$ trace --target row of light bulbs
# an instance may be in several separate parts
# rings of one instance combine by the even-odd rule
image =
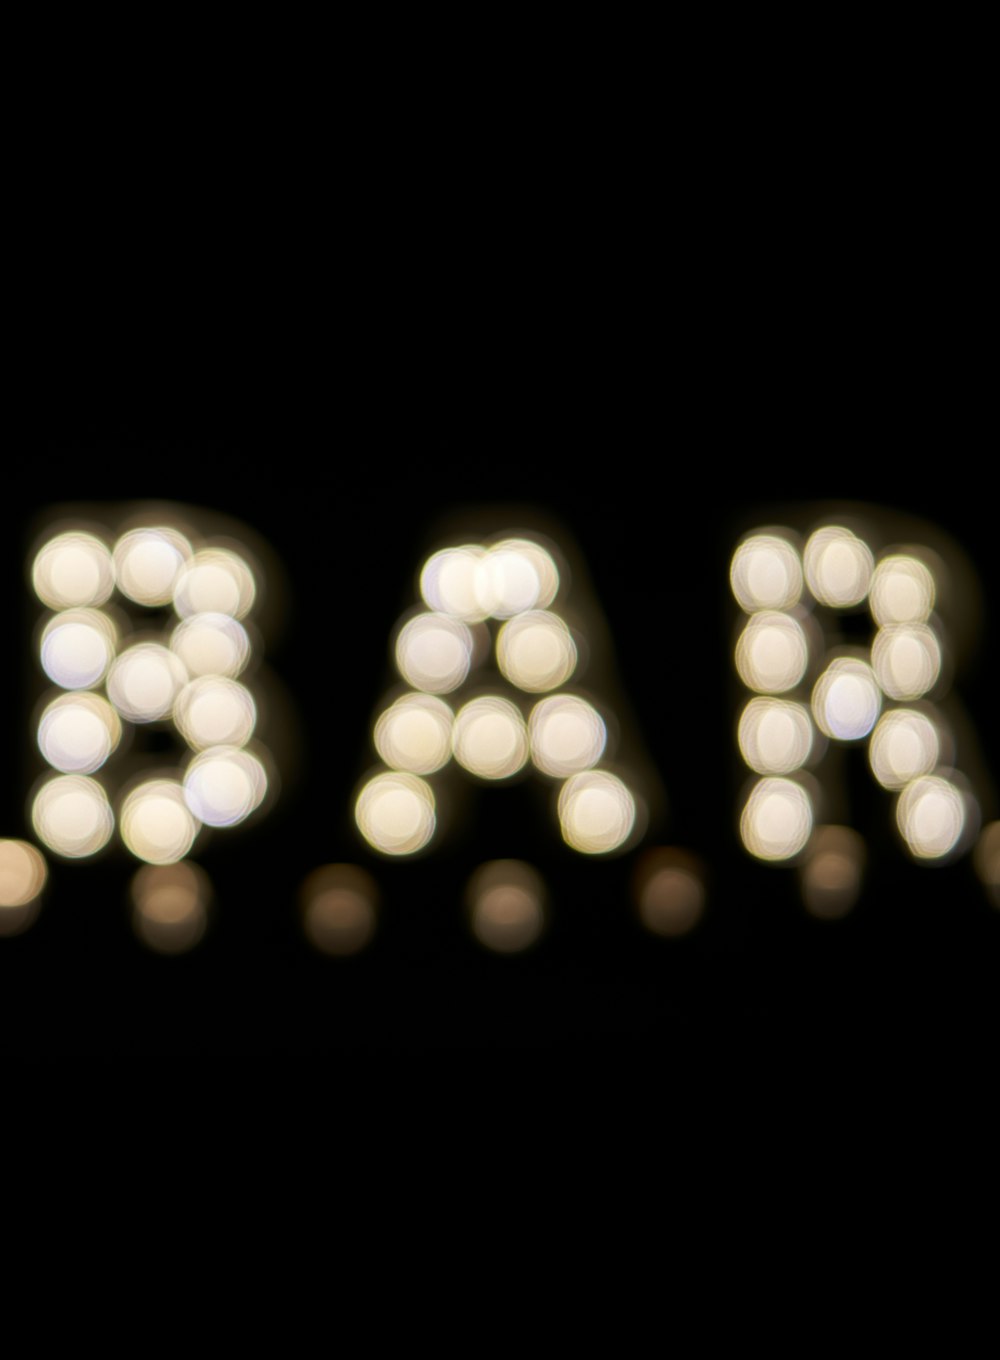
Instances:
[[[237,826],[262,806],[273,778],[273,761],[254,736],[258,705],[241,677],[254,656],[249,617],[257,597],[258,577],[240,544],[196,544],[175,526],[144,524],[127,528],[113,543],[77,527],[49,537],[33,559],[31,585],[52,614],[39,629],[39,664],[61,693],[43,705],[37,745],[56,774],[43,780],[32,803],[32,824],[42,844],[62,858],[87,858],[105,847],[117,828],[128,851],[148,865],[133,880],[139,934],[158,947],[190,947],[203,931],[210,886],[202,869],[186,861],[201,827]],[[863,840],[849,827],[815,825],[822,789],[812,774],[824,742],[867,743],[870,766],[879,784],[896,794],[898,829],[916,859],[942,861],[966,848],[979,813],[968,785],[951,766],[953,740],[938,708],[928,700],[942,680],[946,651],[937,604],[940,564],[926,548],[874,553],[863,537],[844,525],[822,525],[802,543],[790,529],[760,529],[744,537],[733,555],[729,581],[746,618],[735,647],[736,672],[751,693],[737,725],[740,754],[754,776],[739,821],[744,847],[759,860],[799,865],[807,904],[821,916],[848,910],[860,886]],[[355,823],[368,848],[389,858],[412,856],[432,845],[438,825],[435,783],[451,765],[483,783],[503,783],[530,769],[555,785],[553,805],[564,842],[582,855],[618,854],[641,839],[643,801],[623,775],[607,767],[608,723],[591,699],[565,688],[577,674],[581,638],[558,610],[566,586],[554,547],[535,539],[509,536],[442,549],[429,557],[419,575],[420,604],[397,624],[391,654],[406,691],[393,697],[373,721],[372,743],[382,765],[365,779],[354,801]],[[498,861],[487,888],[471,896],[474,934],[495,938],[521,949],[540,931],[543,912],[537,872],[517,861]],[[169,722],[189,749],[183,772],[141,779],[120,793],[116,815],[103,782],[92,777],[116,753],[125,724]],[[376,893],[339,882],[304,894],[306,932],[320,948],[368,936]],[[697,919],[703,894],[695,869],[672,861],[647,874],[639,905],[646,924],[668,935]],[[36,901],[46,874],[44,857],[28,843],[7,841],[0,856],[0,912]],[[868,606],[876,629],[871,648],[835,649],[804,696],[813,661],[826,650],[815,606],[838,612]],[[171,609],[176,619],[154,639],[127,637],[130,621],[113,601],[114,594],[143,609]],[[994,895],[999,836],[989,827],[977,860]],[[494,681],[475,684],[493,664]],[[327,866],[349,878],[352,866]]]

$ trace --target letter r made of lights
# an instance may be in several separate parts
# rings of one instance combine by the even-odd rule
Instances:
[[[901,846],[918,864],[935,865],[954,861],[974,844],[981,820],[977,783],[963,761],[979,764],[979,747],[949,687],[955,669],[952,640],[972,606],[945,555],[925,543],[894,545],[876,512],[857,523],[848,515],[828,516],[805,531],[765,525],[746,534],[736,546],[730,565],[730,589],[742,613],[735,641],[735,668],[743,689],[737,725],[737,746],[746,775],[737,822],[744,850],[760,861],[797,867],[804,904],[815,916],[833,918],[849,912],[859,894],[865,865],[865,840],[850,821],[845,761],[852,747],[863,751],[870,777],[894,799],[893,822]]]

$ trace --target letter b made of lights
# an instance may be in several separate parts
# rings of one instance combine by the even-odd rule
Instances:
[[[265,812],[274,783],[274,759],[256,735],[258,705],[252,678],[260,646],[253,620],[262,583],[260,569],[240,535],[214,536],[197,532],[188,521],[206,522],[204,513],[173,508],[127,515],[115,525],[74,522],[48,527],[31,559],[30,582],[35,602],[45,611],[36,623],[37,660],[46,688],[37,706],[34,725],[38,750],[47,768],[30,795],[30,824],[43,849],[65,861],[88,861],[118,842],[143,866],[132,881],[135,931],[151,947],[171,953],[191,947],[204,932],[212,889],[205,871],[188,859],[208,831],[226,833]],[[23,840],[5,843],[0,870],[25,876],[21,919],[7,917],[8,928],[28,924],[47,868],[38,848]]]

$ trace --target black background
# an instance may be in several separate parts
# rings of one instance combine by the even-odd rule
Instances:
[[[845,196],[824,173],[772,198],[749,147],[740,170],[713,162],[673,183],[667,207],[641,164],[565,191],[542,174],[514,201],[483,177],[460,213],[432,223],[410,184],[370,212],[352,195],[349,227],[309,215],[271,251],[266,281],[233,227],[197,236],[196,286],[172,251],[143,262],[147,288],[108,346],[99,290],[47,330],[101,372],[99,382],[62,384],[43,349],[31,350],[42,396],[6,439],[1,592],[6,610],[0,833],[26,835],[26,790],[40,769],[27,719],[41,685],[29,642],[38,612],[26,591],[26,558],[46,507],[76,501],[107,503],[110,522],[134,500],[161,499],[209,507],[246,522],[283,565],[281,621],[268,637],[267,659],[297,725],[279,805],[250,832],[215,837],[201,854],[218,894],[211,932],[191,956],[166,960],[143,951],[130,930],[125,889],[134,866],[120,848],[92,865],[53,864],[44,910],[30,932],[0,942],[0,1044],[17,1054],[290,1054],[449,1047],[641,1052],[658,1060],[713,1037],[743,1047],[874,1031],[937,1042],[996,1035],[1000,923],[965,861],[937,870],[909,863],[892,832],[891,803],[854,765],[853,821],[869,842],[869,878],[854,913],[836,925],[810,920],[798,902],[794,874],[753,863],[736,843],[737,763],[728,562],[737,534],[761,521],[809,525],[812,507],[878,503],[934,522],[960,542],[985,588],[979,646],[957,683],[994,780],[999,777],[996,495],[989,486],[996,445],[977,323],[981,251],[974,203],[954,186],[932,205],[878,165]],[[610,697],[628,711],[666,794],[647,839],[690,848],[709,866],[708,912],[689,939],[661,942],[637,927],[628,898],[633,856],[596,864],[571,855],[525,785],[480,794],[447,844],[417,863],[384,864],[367,855],[351,829],[351,793],[371,758],[370,719],[389,683],[388,635],[412,601],[420,559],[449,515],[485,532],[540,522],[566,541],[612,634],[617,679]],[[482,859],[511,855],[536,863],[550,887],[553,926],[540,948],[524,958],[494,958],[475,946],[461,917],[462,884]],[[363,956],[339,962],[313,955],[299,932],[295,892],[309,869],[342,858],[373,868],[385,898],[377,939]],[[982,788],[985,816],[1000,816],[995,791]]]

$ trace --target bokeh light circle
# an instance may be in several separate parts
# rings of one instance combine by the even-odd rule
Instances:
[[[32,825],[39,838],[50,850],[66,858],[76,859],[92,856],[104,848],[110,839],[114,828],[114,816],[106,792],[97,781],[86,775],[59,775],[45,782],[36,794],[32,808]]]
[[[584,699],[571,695],[555,695],[541,700],[533,706],[529,720],[531,755],[534,764],[543,773],[561,778],[592,768],[599,761],[605,750],[607,735],[605,723],[595,708]]]
[[[472,932],[479,943],[494,952],[507,955],[521,953],[538,942],[546,923],[545,908],[546,896],[542,878],[531,865],[519,860],[496,860],[481,865],[472,876],[467,886],[466,895]]]
[[[990,900],[994,906],[1000,907],[1000,821],[994,821],[983,827],[977,842],[974,857],[974,861],[976,872]]]
[[[253,734],[257,717],[256,705],[250,691],[237,681],[217,676],[204,676],[190,682],[180,691],[173,708],[173,720],[190,748],[200,750],[215,746],[243,746]]]
[[[529,746],[527,729],[520,711],[508,700],[494,696],[480,696],[466,703],[456,715],[452,736],[454,757],[465,769],[481,778],[493,780],[508,778],[522,769],[528,760]]]
[[[798,685],[804,676],[808,662],[808,645],[802,625],[794,618],[781,612],[764,610],[750,616],[737,643],[735,661],[740,678],[748,688],[764,694],[785,693]]]
[[[790,859],[800,853],[807,843],[813,826],[813,809],[809,794],[801,785],[789,779],[777,777],[767,777],[758,781],[752,790],[742,813],[740,824],[741,839],[748,852],[761,860],[775,862]]]
[[[647,930],[658,936],[675,939],[690,933],[702,919],[706,903],[705,876],[701,862],[686,851],[671,847],[654,847],[644,852],[639,859],[634,877],[634,895],[640,921]]]
[[[869,734],[878,718],[881,706],[881,693],[871,667],[859,659],[844,657],[832,660],[814,685],[811,701],[812,713],[817,726],[826,736],[839,741],[859,741]]]
[[[468,627],[460,621],[443,614],[418,614],[405,623],[398,635],[395,650],[396,663],[401,675],[414,689],[435,694],[448,693],[459,687],[467,677],[472,662],[473,640]]]
[[[183,780],[184,796],[188,807],[199,822],[215,827],[231,827],[243,822],[259,807],[266,794],[268,785],[267,776],[262,762],[248,750],[230,746],[223,746],[208,749],[193,757],[186,769]]]
[[[135,933],[142,943],[153,951],[167,955],[183,954],[194,948],[204,936],[208,922],[208,910],[212,896],[210,882],[203,869],[189,862],[180,862],[166,865],[147,865],[139,869],[133,877],[130,888],[133,905],[132,923]]]
[[[940,761],[941,741],[939,729],[925,713],[909,709],[894,709],[883,714],[872,733],[869,745],[869,762],[876,780],[886,789],[900,789],[917,777],[931,773]]]
[[[828,825],[816,828],[810,840],[805,858],[800,870],[800,883],[803,902],[810,914],[818,919],[830,921],[840,919],[852,910],[860,893],[866,856],[863,838],[850,827]]]
[[[942,657],[940,644],[933,630],[927,625],[912,624],[879,628],[872,646],[872,664],[880,686],[888,697],[902,701],[918,699],[933,689],[941,674]]]
[[[42,603],[55,610],[101,605],[109,599],[115,584],[114,564],[108,547],[97,537],[88,533],[71,531],[57,535],[39,550],[32,567],[32,586]]]
[[[379,756],[389,768],[423,775],[433,773],[442,768],[451,758],[454,715],[450,707],[438,697],[422,693],[410,693],[402,696],[379,715],[375,725],[374,740]]]
[[[16,935],[28,928],[36,918],[40,904],[40,897],[48,878],[48,868],[44,857],[35,846],[28,842],[16,839],[0,839],[0,936]]]
[[[966,801],[962,791],[947,778],[935,774],[914,779],[903,789],[897,800],[896,815],[897,825],[910,852],[917,859],[940,860],[949,856],[958,846],[966,829],[967,815]]]
[[[136,528],[123,534],[115,545],[114,554],[118,587],[127,598],[145,607],[156,607],[170,604],[179,574],[184,565],[192,557],[192,546],[183,534],[168,526]]]
[[[470,544],[438,551],[429,558],[421,571],[420,590],[423,599],[431,610],[467,622],[482,621],[489,615],[489,605],[481,601],[479,589],[479,570],[487,552],[482,546]]]
[[[122,717],[134,723],[152,722],[169,716],[179,693],[188,680],[187,674],[181,662],[168,648],[156,643],[146,642],[136,644],[123,650],[112,665],[107,680],[107,693],[111,702]]]
[[[363,837],[374,850],[392,856],[413,854],[424,848],[432,838],[436,823],[435,799],[430,786],[418,776],[403,772],[390,772],[376,775],[369,779],[362,788],[355,805],[355,820]]]
[[[577,665],[577,649],[569,629],[565,622],[556,615],[543,610],[532,610],[515,616],[504,623],[497,637],[496,650],[499,669],[506,679],[525,692],[544,692],[557,688],[569,679]]]
[[[801,703],[771,698],[754,698],[746,705],[740,717],[738,729],[738,744],[744,760],[749,767],[760,774],[787,774],[799,768],[808,760],[813,747],[814,731],[808,710]]]
[[[132,789],[123,800],[119,820],[122,842],[135,857],[157,865],[174,864],[189,854],[201,824],[186,804],[183,788],[179,782],[166,778],[147,780]]]
[[[570,847],[584,854],[605,854],[619,849],[628,841],[636,822],[637,810],[634,796],[621,779],[609,772],[593,770],[574,775],[567,779],[559,793],[557,806],[562,837]]]
[[[926,622],[934,607],[936,592],[934,577],[927,565],[912,555],[894,554],[882,559],[875,568],[871,583],[869,605],[875,621],[882,626],[888,626]]]
[[[816,530],[809,538],[804,549],[804,569],[807,583],[812,594],[819,603],[835,608],[848,608],[861,604],[867,596],[874,568],[874,559],[869,545],[844,526],[827,526]]]
[[[320,952],[336,957],[345,957],[358,953],[370,943],[377,925],[378,887],[371,874],[356,865],[339,863],[325,865],[313,871],[303,883],[300,894],[303,930],[310,943]]]
[[[797,550],[787,539],[771,534],[755,534],[744,540],[735,550],[730,569],[730,583],[736,600],[748,614],[764,609],[783,611],[797,604],[801,596],[803,584],[802,564]]]
[[[238,621],[228,615],[217,613],[199,613],[184,619],[172,632],[169,649],[180,659],[191,679],[212,674],[234,679],[245,669],[251,654],[251,646],[246,630]]]
[[[83,690],[58,697],[47,705],[40,719],[38,731],[38,747],[48,763],[64,773],[90,774],[97,770],[117,748],[122,734],[121,722],[114,708],[101,696]]]
[[[48,871],[44,857],[31,843],[15,839],[0,839],[0,909],[17,908],[27,905],[40,894],[47,880]]]
[[[109,616],[96,609],[74,609],[59,613],[49,620],[42,633],[40,654],[41,664],[47,676],[59,687],[68,690],[89,689],[99,684],[104,678],[114,658],[117,641],[117,631]]]
[[[227,548],[206,548],[197,552],[178,572],[174,587],[173,600],[175,610],[182,618],[201,613],[221,613],[237,619],[243,619],[252,608],[256,595],[256,583],[250,566],[240,555]]]

